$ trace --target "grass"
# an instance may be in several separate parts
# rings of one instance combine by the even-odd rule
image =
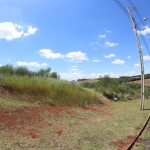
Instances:
[[[78,84],[89,83],[95,83],[99,81],[97,77],[96,79],[90,79],[79,81],[74,82]]]
[[[69,106],[80,106],[96,104],[100,104],[101,100],[97,97],[95,93],[88,92],[88,91],[83,88],[79,85],[72,85],[70,82],[66,81],[43,77],[26,77],[8,76],[4,76],[0,81],[0,85],[6,90],[10,93],[14,93],[19,95],[22,100],[24,100],[35,103],[37,102],[40,104],[46,104],[58,106],[66,105]]]
[[[146,149],[146,145],[148,144],[145,144],[150,142],[150,123],[149,121],[148,125],[144,131],[140,138],[142,139],[140,142],[138,147],[136,148],[135,146],[134,150],[145,150]]]
[[[37,149],[64,150],[68,149],[77,150],[79,149],[84,150],[106,150],[108,149],[115,150],[119,149],[112,143],[121,140],[126,141],[127,136],[134,136],[138,133],[137,128],[141,127],[150,113],[150,99],[145,99],[145,111],[140,111],[140,100],[133,100],[114,102],[109,101],[101,95],[91,90],[84,88],[77,84],[73,85],[70,82],[43,77],[30,77],[4,76],[0,81],[0,89],[1,93],[0,98],[0,109],[7,109],[7,113],[3,115],[8,115],[10,118],[16,116],[17,119],[13,122],[16,129],[12,130],[8,129],[2,122],[0,125],[0,149],[10,149],[14,150],[25,149]],[[64,110],[58,116],[47,110],[53,108],[47,106],[53,104],[55,109],[60,108],[57,106],[69,106],[69,114]],[[17,109],[11,109],[9,108],[19,108],[19,115],[17,115]],[[95,107],[90,107],[86,110],[86,105]],[[44,109],[44,111],[39,114],[40,109]],[[119,87],[123,91],[125,87]],[[0,118],[3,122],[3,116],[1,116]],[[24,125],[27,125],[26,129],[24,129]],[[96,105],[103,103],[105,105]],[[24,106],[29,106],[28,108],[24,108]],[[42,105],[47,105],[46,107]],[[27,116],[23,115],[27,114]]]
[[[114,78],[110,78],[110,77],[106,75],[107,76],[105,76],[101,78],[96,82],[91,83],[87,81],[88,82],[83,82],[81,85],[86,88],[92,89],[108,98],[108,99],[113,100],[114,98],[118,100],[132,100],[138,98],[140,98],[141,88],[142,87],[138,84],[133,82],[132,83],[124,82],[118,79]],[[147,98],[150,96],[149,89],[150,91],[150,87],[146,85],[145,90],[145,98]]]
[[[89,110],[91,109],[73,108],[71,110],[71,115],[68,114],[63,111],[59,116],[57,116],[47,111],[46,111],[38,116],[37,115],[37,119],[42,118],[45,123],[45,127],[39,128],[34,124],[34,130],[38,130],[35,132],[41,136],[38,138],[30,138],[24,130],[23,134],[14,134],[14,140],[10,140],[11,133],[6,133],[5,135],[1,134],[0,137],[0,149],[13,149],[17,150],[22,149],[39,149],[62,150],[71,149],[75,150],[79,149],[84,150],[100,150],[98,149],[105,150],[109,149],[114,150],[119,149],[111,143],[124,139],[126,141],[127,136],[135,136],[139,132],[136,127],[141,127],[150,113],[149,106],[150,108],[150,99],[145,101],[145,109],[148,109],[141,112],[140,107],[140,100],[127,101],[123,102],[114,102],[110,103],[104,107],[96,107],[95,111]],[[40,125],[40,122],[36,123]],[[30,128],[33,128],[31,125]]]
[[[8,108],[6,109],[13,107],[18,107],[16,108],[27,106],[35,106],[37,105],[26,102],[22,102],[11,98],[5,97],[0,97],[0,109],[4,108]]]

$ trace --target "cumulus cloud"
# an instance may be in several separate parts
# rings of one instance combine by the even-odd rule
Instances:
[[[44,67],[48,65],[45,63],[40,64],[37,62],[28,62],[22,61],[18,61],[17,64],[19,66],[27,66],[32,67],[30,66],[35,67],[42,67],[43,66]]]
[[[146,55],[148,56],[144,56],[143,59],[146,60],[150,60],[150,56]]]
[[[81,62],[85,60],[89,60],[88,59],[86,55],[86,53],[82,53],[81,51],[76,51],[78,52],[70,52],[64,56],[70,60],[68,61],[77,62]]]
[[[132,56],[128,56],[128,59],[132,58],[130,57]]]
[[[70,52],[64,55],[63,55],[59,53],[54,53],[52,50],[48,49],[42,49],[39,51],[40,55],[40,56],[51,59],[65,58],[69,59],[70,62],[75,62],[76,63],[81,62],[89,59],[87,57],[86,54],[87,53],[83,53],[80,51],[74,52]]]
[[[111,43],[108,41],[103,44],[107,47],[113,47],[119,45],[118,43]]]
[[[27,33],[24,33],[24,36],[28,36],[32,34],[36,34],[35,33],[37,30],[37,28],[32,28],[32,26],[28,26],[28,29]]]
[[[142,34],[145,35],[150,34],[150,28],[147,26],[142,27],[145,29],[141,31],[138,31],[138,34]]]
[[[112,63],[114,64],[118,64],[121,65],[125,63],[125,61],[119,59],[115,59]]]
[[[105,35],[99,35],[99,39],[104,38],[107,36]]]
[[[82,72],[74,72],[70,73],[60,73],[61,80],[62,79],[71,80],[75,80],[79,79],[88,78],[88,76]]]
[[[7,41],[12,40],[16,38],[19,38],[23,36],[27,36],[31,34],[34,34],[37,30],[37,28],[32,28],[32,26],[28,26],[27,29],[28,27],[27,31],[28,30],[26,34],[24,27],[20,25],[16,24],[18,23],[6,22],[1,22],[0,25],[0,39],[6,39]]]
[[[94,62],[101,62],[101,61],[96,59],[94,60],[92,61]]]
[[[54,53],[52,50],[48,49],[42,49],[39,51],[40,55],[41,56],[42,56],[46,58],[55,59],[60,58],[64,58],[64,56],[62,54],[58,53]]]
[[[117,56],[116,55],[112,53],[109,55],[105,55],[105,58],[109,58]]]

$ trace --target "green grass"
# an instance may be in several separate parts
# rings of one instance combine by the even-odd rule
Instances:
[[[26,102],[22,102],[17,100],[11,99],[13,98],[0,97],[0,109],[5,108],[17,107],[18,109],[18,107],[29,106],[35,106],[37,105]]]
[[[88,83],[97,83],[99,81],[97,77],[96,79],[89,79],[81,81],[76,81],[75,83],[79,84]]]
[[[88,92],[88,91],[83,88],[79,85],[73,85],[69,82],[67,81],[54,79],[43,77],[25,77],[9,76],[5,76],[0,80],[0,84],[3,88],[11,93],[14,93],[24,100],[35,103],[37,102],[40,104],[46,104],[60,106],[64,105],[71,106],[83,106],[89,104],[87,105],[100,104],[101,100],[97,97],[95,93]]]
[[[150,140],[150,123],[148,123],[148,124],[142,135],[139,137],[143,140],[141,140],[138,147],[136,148],[133,149],[135,150],[145,150],[146,149],[145,144],[145,143],[148,139],[150,142],[149,138]]]
[[[56,116],[51,113],[46,111],[37,118],[43,117],[42,118],[46,122],[47,126],[39,129],[34,126],[34,128],[40,136],[40,138],[35,138],[35,139],[28,137],[30,136],[25,136],[25,133],[21,135],[17,134],[15,135],[15,139],[10,141],[10,133],[8,133],[4,136],[5,135],[0,135],[0,142],[0,147],[2,150],[5,146],[5,149],[17,149],[15,150],[24,149],[34,149],[32,150],[41,149],[49,149],[54,150],[59,149],[64,150],[68,149],[77,150],[79,149],[84,150],[107,150],[105,149],[117,150],[118,148],[111,143],[120,140],[125,140],[126,142],[126,137],[130,135],[131,136],[135,136],[139,132],[136,128],[142,126],[150,113],[150,110],[143,110],[145,111],[140,110],[140,100],[132,100],[134,101],[117,102],[111,103],[109,107],[100,108],[95,111],[87,110],[79,108],[73,108],[70,116],[64,112],[60,115]],[[145,109],[149,109],[150,105],[150,99],[145,101]],[[58,131],[62,131],[62,135],[57,134]]]

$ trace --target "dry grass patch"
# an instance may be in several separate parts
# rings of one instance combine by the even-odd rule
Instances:
[[[84,109],[80,108],[76,108],[44,106],[36,106],[31,108],[26,107],[26,109],[22,108],[22,110],[26,115],[27,113],[29,118],[23,117],[23,113],[20,117],[18,115],[19,122],[14,122],[16,126],[15,131],[15,132],[5,126],[4,125],[0,126],[0,149],[12,149],[16,150],[27,149],[40,150],[44,149],[51,150],[67,150],[65,149],[76,150],[80,149],[83,150],[92,150],[90,149],[99,150],[99,149],[104,150],[110,149],[112,150],[116,150],[119,148],[113,144],[120,140],[124,141],[129,136],[135,136],[138,132],[139,128],[138,127],[142,126],[145,120],[150,113],[150,110],[140,111],[140,100],[135,100],[133,101],[117,102],[113,102],[106,105],[102,105],[93,107],[88,107]],[[149,110],[150,104],[150,100],[145,100],[145,108]],[[59,113],[54,113],[56,112],[50,110],[56,109],[55,108],[60,110]],[[15,111],[12,112],[10,117],[15,115]],[[26,125],[22,126],[21,122],[22,123],[26,123]],[[127,146],[122,142],[122,146]],[[34,111],[36,115],[32,115]],[[28,119],[32,119],[29,121]]]

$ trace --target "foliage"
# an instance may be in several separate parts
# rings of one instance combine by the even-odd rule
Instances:
[[[123,80],[121,81],[120,79],[112,78],[111,78],[107,75],[103,77],[100,77],[98,81],[99,82],[94,83],[90,83],[86,82],[81,85],[87,88],[91,88],[96,90],[94,91],[101,93],[106,97],[109,99],[114,100],[112,99],[117,98],[117,100],[129,100],[134,99],[140,97],[141,86],[138,84],[124,82]],[[148,91],[150,90],[150,88],[147,88],[145,91],[146,99],[150,95]],[[124,78],[126,77],[121,77]]]
[[[18,67],[14,69],[16,71],[14,71],[16,75],[21,75],[22,76],[29,75],[29,71],[30,72],[28,68],[26,67],[21,66],[19,67]]]
[[[41,76],[39,77],[50,77],[59,79],[60,77],[58,73],[56,72],[52,72],[51,74],[51,68],[49,67],[46,69],[40,69],[37,71],[30,71],[27,67],[21,66],[15,68],[11,65],[4,65],[6,66],[1,66],[0,69],[0,73],[2,74],[11,75],[24,76],[28,76],[33,77],[33,76],[37,77]]]
[[[15,71],[13,66],[8,64],[4,66],[1,66],[0,69],[0,73],[6,74],[13,75]]]
[[[51,78],[60,79],[60,77],[58,73],[56,72],[51,72],[50,75]]]
[[[2,87],[10,93],[19,95],[19,98],[23,100],[41,104],[58,105],[70,105],[77,106],[82,105],[82,106],[87,104],[90,105],[101,103],[100,99],[97,97],[95,93],[92,93],[88,91],[79,85],[74,84],[74,85],[67,81],[62,80],[58,80],[46,77],[33,77],[23,76],[25,77],[19,76],[7,76],[5,75],[0,81],[0,86]]]
[[[51,68],[50,67],[46,69],[42,69],[38,70],[38,76],[47,77],[51,76],[50,75]]]

